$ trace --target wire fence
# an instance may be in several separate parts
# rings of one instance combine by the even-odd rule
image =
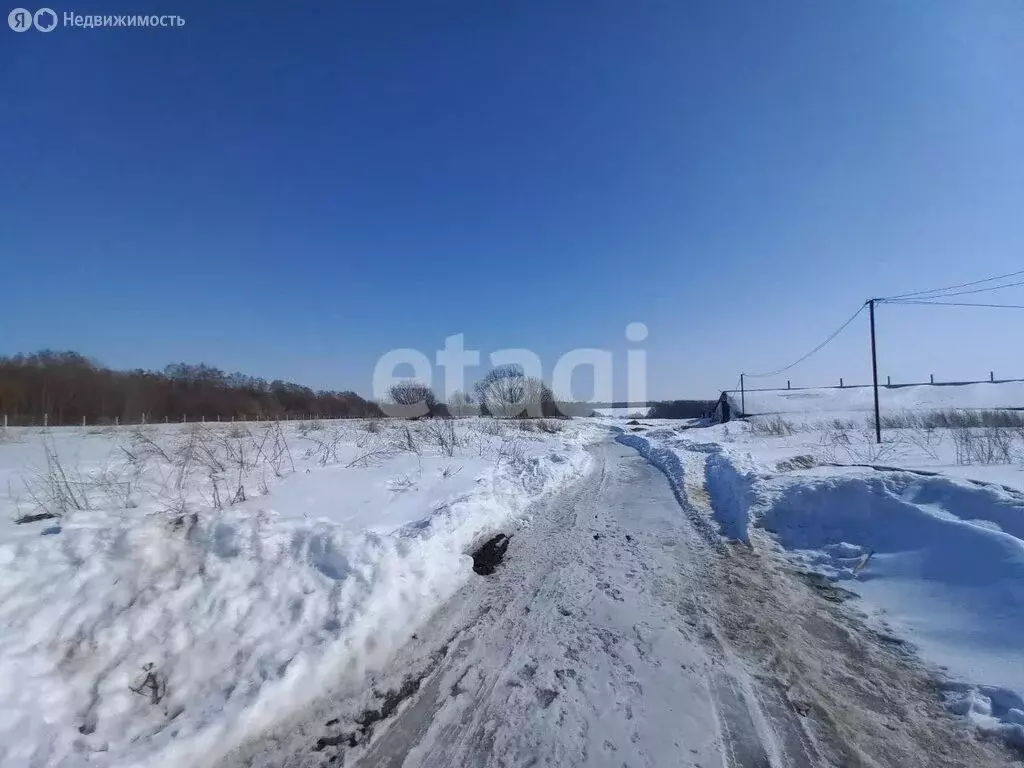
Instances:
[[[884,383],[880,377],[879,384],[880,388],[892,389],[917,386],[960,386],[974,384],[1024,382],[1024,378],[996,378],[994,371],[990,371],[988,378],[975,380],[962,380],[936,381],[934,374],[930,374],[928,381],[893,382],[891,376],[886,376]],[[846,389],[869,388],[873,387],[873,383],[849,384],[841,376],[836,384],[828,384],[793,386],[791,381],[787,380],[786,386],[764,387],[739,386],[724,391],[729,394],[761,392],[803,391],[807,390],[830,389]]]

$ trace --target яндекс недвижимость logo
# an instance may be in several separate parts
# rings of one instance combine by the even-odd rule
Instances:
[[[59,18],[57,12],[50,8],[39,8],[34,13],[24,8],[15,8],[8,13],[8,25],[14,32],[25,32],[33,28],[42,32],[51,32],[62,22],[63,27],[71,29],[131,28],[179,28],[185,26],[185,19],[178,14],[80,14],[66,9]]]
[[[56,28],[58,20],[56,12],[49,8],[39,8],[35,13],[23,8],[14,8],[8,15],[8,23],[10,28],[17,32],[23,32],[35,27],[38,31],[49,32]]]

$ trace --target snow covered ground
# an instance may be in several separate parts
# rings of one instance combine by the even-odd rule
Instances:
[[[432,613],[466,582],[472,569],[467,552],[540,497],[586,472],[590,459],[584,447],[601,433],[591,422],[547,422],[551,431],[475,418],[463,421],[184,425],[141,428],[12,430],[0,434],[0,762],[5,766],[80,765],[206,765],[247,738],[344,682],[354,683],[380,668]]]
[[[902,389],[902,409],[889,411],[882,445],[877,445],[869,416],[846,396],[852,391],[822,391],[822,410],[762,416],[705,429],[682,430],[670,422],[645,421],[649,428],[629,436],[653,462],[680,476],[689,455],[702,454],[704,480],[719,533],[755,547],[779,547],[799,570],[823,575],[858,598],[850,603],[884,634],[911,643],[922,660],[942,674],[947,705],[986,731],[1000,733],[1011,743],[1024,747],[1024,464],[1024,432],[1014,413],[969,417],[970,411],[1018,402],[1019,384]],[[959,413],[935,414],[935,408],[962,409]]]
[[[651,409],[650,407],[642,406],[633,406],[635,407],[617,408],[600,408],[594,409],[593,415],[597,417],[601,417],[621,419],[634,419],[643,418],[647,416]]]
[[[930,410],[951,408],[990,409],[1024,408],[1024,382],[985,382],[965,385],[922,385],[879,388],[879,399],[882,412],[889,412],[907,409]],[[865,386],[841,388],[815,388],[796,390],[746,391],[742,401],[748,414],[801,414],[818,415],[839,412],[870,412],[873,408],[873,388]],[[738,411],[741,404],[740,392],[729,393],[734,410]]]

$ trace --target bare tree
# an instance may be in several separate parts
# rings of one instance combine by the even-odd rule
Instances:
[[[520,367],[511,365],[495,368],[488,372],[477,385],[477,393],[482,412],[497,418],[536,418],[559,415],[551,390],[538,378],[525,376]]]
[[[382,407],[387,415],[398,418],[415,419],[432,415],[438,415],[439,407],[436,397],[430,387],[418,381],[410,379],[395,384],[391,386],[388,393],[390,402],[384,403]]]
[[[449,411],[454,418],[462,418],[472,415],[475,409],[473,399],[470,394],[457,389],[449,396],[447,404]]]

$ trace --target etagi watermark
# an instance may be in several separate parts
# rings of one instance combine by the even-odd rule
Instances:
[[[51,32],[59,26],[77,28],[131,27],[139,28],[156,27],[183,27],[186,21],[179,15],[121,15],[77,14],[72,11],[65,11],[59,17],[57,12],[50,8],[40,8],[34,12],[23,8],[15,8],[8,13],[8,25],[14,32],[24,32],[34,29],[41,32]]]
[[[466,349],[464,333],[446,337],[444,348],[437,351],[433,362],[423,351],[408,348],[392,350],[384,354],[375,365],[372,384],[374,398],[390,416],[411,417],[427,415],[430,405],[425,402],[415,404],[390,402],[393,387],[414,381],[432,390],[434,383],[434,365],[444,369],[444,388],[438,393],[446,403],[455,395],[468,393],[466,370],[481,365],[480,351]],[[587,399],[602,402],[613,402],[615,361],[612,351],[594,348],[577,348],[562,354],[551,371],[550,388],[557,400],[570,401]],[[536,393],[528,383],[545,381],[543,364],[539,355],[527,348],[494,350],[488,357],[492,368],[517,372],[514,376],[492,380],[488,386],[500,389],[489,394],[501,400],[506,412],[519,413],[541,407]],[[647,402],[647,363],[646,350],[639,348],[626,349],[626,399],[631,403]],[[638,344],[648,337],[648,328],[643,322],[631,322],[624,328],[627,342]],[[589,369],[591,386],[587,398],[576,396],[574,381],[576,370]],[[394,375],[399,366],[409,370],[412,374]]]

